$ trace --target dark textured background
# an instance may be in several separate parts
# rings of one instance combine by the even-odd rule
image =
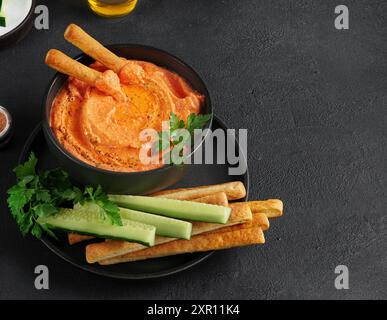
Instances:
[[[387,298],[387,235],[386,198],[387,174],[387,3],[383,1],[345,1],[350,11],[350,30],[339,31],[334,28],[334,8],[340,1],[289,0],[225,1],[208,0],[140,1],[137,9],[125,19],[110,21],[96,17],[87,10],[84,1],[37,1],[50,4],[50,31],[34,31],[21,43],[0,51],[0,103],[10,109],[15,119],[17,132],[10,147],[0,152],[0,192],[1,196],[0,249],[0,298],[159,298],[252,299],[313,298]],[[43,57],[49,48],[56,47],[74,55],[77,51],[63,40],[62,33],[69,22],[79,23],[104,43],[134,42],[162,48],[180,57],[195,68],[208,85],[217,114],[232,127],[249,129],[249,163],[252,181],[250,198],[278,197],[285,201],[286,215],[274,222],[266,235],[267,243],[261,247],[242,248],[217,253],[195,268],[168,278],[137,282],[108,279],[86,273],[62,261],[36,240],[22,239],[5,206],[5,190],[14,181],[11,172],[24,141],[39,119],[42,98],[53,72],[43,64]],[[33,268],[39,264],[46,264],[51,270],[50,291],[35,291]],[[338,291],[334,287],[334,267],[340,264],[348,265],[350,272],[350,289]]]

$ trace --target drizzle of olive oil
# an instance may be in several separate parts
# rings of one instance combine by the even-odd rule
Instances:
[[[119,17],[124,16],[128,14],[133,11],[136,6],[138,0],[88,0],[89,5],[92,11],[101,16],[106,17]]]

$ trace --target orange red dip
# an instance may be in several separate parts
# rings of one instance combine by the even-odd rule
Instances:
[[[162,121],[168,121],[171,112],[175,113],[179,118],[185,121],[190,113],[199,113],[204,96],[195,91],[182,77],[166,69],[148,62],[129,60],[124,68],[124,72],[118,73],[119,80],[122,91],[127,98],[123,99],[116,99],[100,90],[76,79],[70,78],[67,84],[57,96],[52,106],[50,124],[55,136],[65,149],[79,159],[93,166],[112,171],[127,172],[152,170],[163,165],[161,164],[143,164],[139,159],[139,153],[143,143],[139,137],[141,130],[148,129],[161,130]],[[102,72],[106,72],[106,68],[96,62],[92,67]],[[108,81],[111,77],[105,77],[103,81]]]

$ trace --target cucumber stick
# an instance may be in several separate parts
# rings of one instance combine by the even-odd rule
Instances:
[[[189,240],[191,237],[192,227],[192,223],[184,221],[153,214],[128,209],[124,208],[120,208],[120,214],[122,219],[125,219],[155,226],[156,228],[156,234],[162,236],[176,238],[180,238]]]
[[[75,232],[84,234],[93,235],[98,237],[118,239],[124,240],[132,242],[137,242],[149,246],[153,246],[154,244],[156,227],[137,222],[124,219],[122,219],[123,226],[112,225],[109,219],[103,219],[99,211],[93,210],[61,209],[57,214],[45,217],[39,217],[37,221],[39,224],[46,225],[49,227],[66,231]]]
[[[134,210],[137,210],[179,219],[188,220],[209,222],[222,224],[227,223],[231,212],[231,208],[227,207],[195,202],[161,198],[141,196],[121,195],[109,195],[109,199],[114,202],[119,206]]]
[[[124,208],[120,208],[121,219],[125,219],[142,223],[156,227],[156,233],[157,235],[175,238],[180,238],[189,240],[191,236],[192,224],[189,222],[184,221],[153,214],[128,209]],[[99,212],[100,208],[98,205],[92,203],[88,203],[83,205],[77,204],[74,207],[77,211],[86,213],[94,211]]]

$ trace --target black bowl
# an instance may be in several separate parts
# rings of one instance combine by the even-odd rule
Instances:
[[[34,22],[34,11],[36,3],[36,1],[32,0],[31,7],[26,17],[20,24],[10,31],[2,36],[0,36],[0,48],[8,46],[21,40],[29,33],[33,26]]]
[[[67,76],[57,73],[52,81],[48,91],[44,105],[43,116],[43,129],[50,150],[58,159],[62,166],[70,175],[76,181],[85,184],[94,186],[101,185],[106,192],[121,194],[148,194],[161,190],[178,182],[183,176],[189,167],[189,165],[166,165],[160,168],[152,170],[140,172],[115,172],[102,169],[92,166],[78,159],[67,151],[63,147],[56,138],[51,129],[49,123],[51,106],[55,98],[67,80]],[[154,48],[146,46],[130,44],[106,46],[111,50],[118,55],[130,59],[148,61],[177,73],[190,83],[191,87],[205,96],[205,101],[201,109],[201,113],[206,114],[213,113],[209,93],[204,83],[194,70],[179,59],[164,51]],[[82,63],[88,65],[94,61],[91,58],[83,54],[75,58]],[[211,128],[212,122],[212,118],[206,127]]]

